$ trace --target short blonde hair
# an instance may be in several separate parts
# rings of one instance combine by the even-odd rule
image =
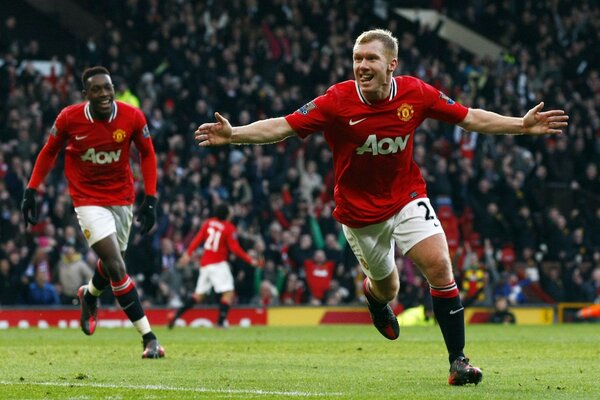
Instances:
[[[398,40],[389,30],[379,29],[372,29],[374,30],[369,30],[362,33],[358,36],[355,42],[354,47],[358,46],[357,45],[369,43],[373,41],[380,41],[384,45],[384,49],[388,51],[392,58],[398,58]]]

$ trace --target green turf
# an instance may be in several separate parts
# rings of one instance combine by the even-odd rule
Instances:
[[[190,399],[195,398],[274,399],[306,398],[355,399],[600,399],[600,337],[598,324],[557,326],[469,326],[467,353],[484,372],[483,382],[479,386],[451,387],[447,384],[447,363],[444,347],[437,327],[403,328],[400,339],[393,342],[385,340],[370,326],[343,326],[292,328],[257,327],[222,330],[203,328],[180,328],[170,331],[160,328],[156,330],[167,352],[167,358],[160,360],[142,360],[139,338],[134,330],[99,328],[94,337],[86,337],[77,329],[10,329],[0,331],[0,399]]]

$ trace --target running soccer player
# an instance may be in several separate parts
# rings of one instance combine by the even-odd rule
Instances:
[[[482,370],[470,365],[463,351],[465,343],[464,311],[453,275],[445,234],[427,196],[425,182],[412,156],[414,132],[424,119],[431,118],[458,125],[465,130],[491,134],[559,134],[567,125],[568,116],[561,110],[542,111],[543,103],[538,104],[521,117],[508,117],[480,109],[465,108],[433,87],[414,77],[392,75],[398,64],[398,41],[389,31],[378,29],[364,32],[356,39],[353,50],[353,70],[355,79],[333,85],[323,94],[287,116],[263,120],[242,126],[232,127],[227,119],[215,112],[216,123],[203,123],[194,134],[200,146],[235,144],[263,144],[277,142],[296,135],[302,138],[321,130],[333,152],[335,179],[334,193],[336,205],[333,215],[343,226],[344,233],[366,276],[363,287],[373,322],[382,335],[392,340],[399,336],[398,322],[388,303],[398,295],[399,277],[394,261],[394,245],[415,262],[429,282],[435,316],[439,324],[449,355],[450,366],[449,385],[460,385],[481,382]]]
[[[215,207],[214,216],[205,221],[178,262],[183,265],[189,262],[195,250],[200,244],[204,243],[204,250],[199,260],[200,270],[195,291],[182,307],[181,306],[170,320],[168,326],[171,330],[175,326],[176,320],[197,303],[201,302],[212,288],[220,296],[218,326],[223,328],[234,296],[234,280],[228,260],[231,252],[250,265],[257,267],[258,263],[243,250],[238,242],[236,229],[231,220],[233,213],[231,207],[223,202]]]
[[[132,209],[135,197],[132,174],[129,162],[129,153],[132,141],[139,152],[145,191],[145,198],[137,213],[137,219],[141,224],[141,231],[145,234],[151,230],[156,220],[156,203],[157,165],[153,145],[144,115],[140,110],[114,99],[115,93],[110,74],[106,67],[97,66],[85,70],[82,75],[83,95],[87,101],[64,108],[57,117],[46,143],[37,157],[21,206],[26,223],[37,224],[38,214],[35,196],[37,189],[53,166],[59,152],[65,148],[65,175],[69,185],[69,190],[81,229],[89,245],[99,257],[93,277],[88,284],[81,287],[78,292],[81,308],[81,329],[87,335],[93,335],[97,324],[98,297],[109,285],[122,309],[143,338],[143,358],[159,358],[164,356],[165,352],[152,331],[138,296],[134,283],[127,273],[123,255],[126,250],[133,216]]]

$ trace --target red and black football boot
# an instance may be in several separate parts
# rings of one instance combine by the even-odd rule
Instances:
[[[82,331],[87,335],[92,335],[95,331],[97,323],[98,299],[97,301],[97,297],[93,303],[88,303],[85,299],[85,294],[87,293],[88,289],[87,285],[82,285],[78,290],[77,294],[80,302],[81,310],[80,322]]]
[[[165,351],[163,347],[159,343],[157,339],[153,339],[148,341],[148,342],[144,344],[144,350],[142,356],[142,358],[156,359],[161,358],[165,356]]]
[[[378,309],[374,309],[370,304],[381,304],[374,299],[370,292],[368,285],[368,277],[363,282],[363,289],[365,296],[367,299],[368,307],[373,324],[383,336],[390,340],[396,340],[399,336],[399,324],[395,314],[389,304],[386,304],[385,307]]]
[[[448,380],[449,384],[458,386],[472,383],[476,385],[482,380],[483,375],[481,369],[480,369],[469,364],[469,359],[461,356],[454,360],[451,365],[450,370],[450,374]]]

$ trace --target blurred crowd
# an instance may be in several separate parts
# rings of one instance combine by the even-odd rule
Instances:
[[[492,305],[497,297],[507,298],[510,304],[600,301],[600,6],[594,1],[472,1],[468,7],[457,1],[417,1],[415,5],[433,7],[504,46],[506,52],[498,59],[480,58],[438,37],[436,30],[398,17],[385,1],[297,0],[239,0],[230,2],[178,0],[80,1],[105,27],[98,35],[66,47],[64,54],[44,55],[44,37],[22,41],[17,16],[6,17],[0,29],[0,305],[73,304],[78,286],[89,279],[96,257],[86,244],[77,224],[63,174],[61,158],[40,190],[41,223],[27,229],[18,208],[35,159],[60,108],[82,100],[80,76],[84,68],[100,64],[110,69],[118,98],[139,106],[147,117],[159,164],[159,217],[155,230],[143,237],[134,225],[126,257],[127,267],[147,305],[177,307],[194,284],[198,265],[180,265],[176,262],[214,206],[222,201],[233,204],[242,246],[265,263],[260,271],[233,259],[237,304],[351,304],[364,301],[361,289],[362,273],[332,215],[332,156],[321,134],[305,140],[291,139],[274,145],[200,148],[193,142],[193,132],[199,124],[212,121],[217,110],[237,124],[288,114],[325,91],[330,84],[352,78],[352,48],[356,35],[375,26],[389,29],[400,39],[399,74],[416,75],[465,105],[520,116],[542,99],[548,108],[565,109],[571,118],[566,133],[554,137],[488,136],[427,119],[415,134],[414,156],[427,181],[429,194],[446,232],[465,305]],[[427,302],[428,288],[417,268],[407,258],[397,255],[402,284],[396,307],[407,308]],[[62,65],[62,72],[42,75],[29,60],[51,59]],[[134,162],[134,175],[141,178],[138,164]],[[109,293],[102,300],[114,303]],[[137,192],[143,194],[140,178]]]

